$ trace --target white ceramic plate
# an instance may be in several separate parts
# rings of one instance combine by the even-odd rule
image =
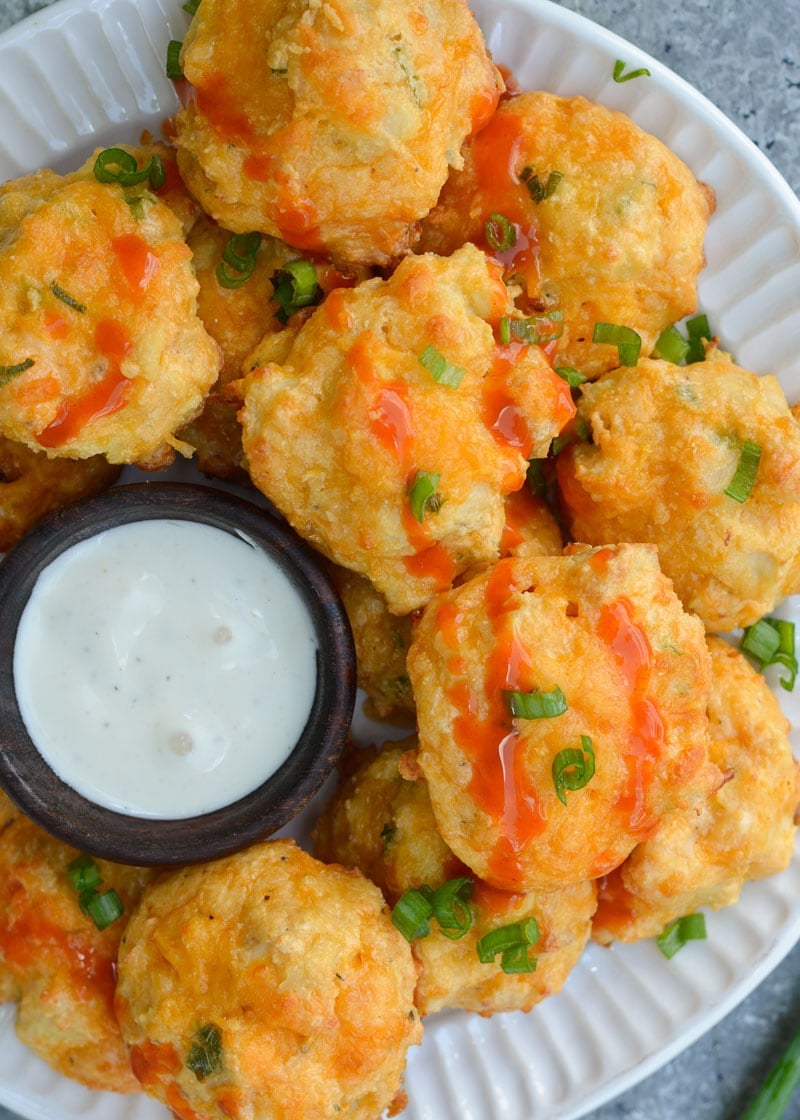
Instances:
[[[428,1019],[423,1046],[411,1053],[407,1076],[408,1120],[574,1120],[656,1069],[730,1011],[786,954],[800,934],[800,853],[785,874],[747,887],[738,906],[707,916],[709,937],[667,962],[652,942],[606,949],[590,946],[562,992],[528,1014],[499,1015],[490,1020],[453,1012]],[[676,151],[716,192],[718,204],[706,241],[708,263],[700,281],[700,302],[726,346],[744,367],[779,375],[791,403],[800,398],[800,204],[772,166],[722,114],[666,68],[608,32],[546,0],[475,0],[474,6],[496,60],[511,68],[522,88],[541,88],[567,95],[581,94],[627,112]],[[96,146],[137,139],[143,127],[155,132],[177,105],[163,66],[168,39],[182,38],[188,21],[177,0],[65,0],[0,36],[0,181],[45,165],[70,170]],[[164,1120],[167,1112],[149,1100],[89,1092],[56,1074],[18,1043],[13,1033],[14,1007],[0,1008],[0,1101],[32,1120]],[[616,85],[611,78],[616,58],[651,68],[651,77]],[[800,699],[780,695],[795,728],[800,725]],[[800,621],[800,602],[786,603],[786,615]]]

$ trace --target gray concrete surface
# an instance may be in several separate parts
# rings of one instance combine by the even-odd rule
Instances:
[[[767,154],[796,192],[800,194],[800,2],[794,0],[614,0],[558,0],[564,6],[610,28],[666,63],[710,98]],[[591,1113],[591,1120],[736,1120],[792,1032],[800,1025],[800,945],[749,998],[715,1028],[667,1066],[612,1103]],[[43,5],[40,0],[0,0],[0,31]],[[785,1113],[786,1120],[800,1120],[800,1091]],[[14,1120],[12,1114],[0,1107],[0,1120]]]

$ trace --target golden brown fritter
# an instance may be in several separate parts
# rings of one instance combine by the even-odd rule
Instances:
[[[408,250],[416,235],[416,224],[434,205],[450,166],[461,166],[461,143],[490,116],[504,85],[488,57],[479,29],[464,0],[332,0],[323,4],[306,0],[208,0],[196,14],[180,52],[183,70],[191,87],[176,122],[179,165],[188,185],[208,213],[233,232],[262,231],[304,250],[329,253],[342,262],[384,264]]]
[[[354,289],[334,291],[300,329],[282,363],[258,367],[246,378],[243,441],[252,480],[306,539],[335,562],[368,576],[395,614],[409,613],[475,563],[491,562],[497,555],[505,518],[503,497],[523,485],[529,456],[545,456],[552,439],[575,411],[568,386],[554,373],[538,347],[517,342],[499,346],[492,328],[512,307],[497,267],[469,244],[446,260],[430,255],[405,259],[389,280],[372,279]]]
[[[708,360],[682,368],[659,360],[642,360],[635,369],[622,368],[583,388],[578,414],[590,427],[593,442],[572,445],[557,458],[558,482],[573,538],[597,545],[606,541],[645,541],[658,545],[660,562],[686,608],[699,614],[709,631],[720,632],[754,623],[786,596],[800,590],[800,427],[791,415],[777,379],[745,371],[722,356],[709,354]],[[761,448],[753,489],[742,503],[726,493],[735,476],[746,440]]]
[[[46,171],[0,186],[0,434],[52,457],[86,458],[103,453],[111,462],[160,467],[174,457],[174,432],[196,413],[219,368],[219,351],[196,316],[197,285],[180,221],[168,206],[142,185],[128,188],[96,180],[93,157],[78,171],[63,178]]]
[[[376,1120],[398,1092],[408,1047],[421,1039],[421,1027],[412,1003],[416,971],[409,946],[394,927],[379,891],[358,873],[321,864],[286,839],[259,844],[232,857],[163,876],[146,894],[120,946],[117,1010],[134,1069],[146,1092],[167,1104],[180,1116],[219,1120],[237,1116],[251,1120],[312,1120],[337,1114],[359,1120]],[[210,1069],[198,1073],[197,1056],[205,1037]]]
[[[650,546],[619,546],[577,550],[566,556],[508,559],[431,602],[417,626],[407,662],[416,701],[420,742],[419,763],[428,782],[436,821],[445,841],[477,875],[506,890],[548,888],[605,875],[656,829],[661,818],[670,808],[699,804],[722,777],[708,761],[707,703],[710,686],[710,663],[700,622],[683,611]],[[554,715],[535,711],[542,693],[553,694]]]
[[[359,869],[380,886],[393,905],[405,891],[425,884],[435,889],[450,879],[466,876],[473,880],[471,902],[472,922],[466,935],[451,941],[433,920],[430,936],[413,941],[413,952],[421,968],[415,1001],[423,1015],[447,1008],[459,1008],[487,1015],[508,1010],[526,1010],[560,989],[587,942],[596,901],[596,886],[588,881],[554,890],[513,894],[495,889],[471,875],[442,840],[435,823],[425,778],[405,779],[414,766],[403,755],[417,746],[415,737],[383,748],[379,753],[365,750],[359,768],[340,786],[315,829],[315,847],[321,858]],[[482,964],[476,952],[477,942],[491,929],[534,918],[540,934],[530,953],[537,961],[535,972],[507,974],[497,961]]]
[[[528,486],[524,486],[505,498],[505,523],[500,548],[501,556],[520,556],[559,555],[564,547],[561,530],[554,516],[544,500],[532,494]]]
[[[708,640],[714,674],[709,709],[712,759],[726,775],[726,782],[699,811],[669,813],[654,836],[637,847],[628,859],[603,883],[592,938],[606,945],[613,940],[632,941],[658,935],[669,922],[707,906],[717,909],[737,902],[744,883],[783,871],[791,861],[797,829],[794,820],[800,797],[797,767],[787,735],[790,727],[772,691],[737,650],[717,637]]]
[[[554,345],[554,364],[572,366],[591,378],[618,364],[616,347],[591,341],[595,322],[607,322],[632,328],[640,335],[644,354],[649,354],[661,331],[696,308],[696,278],[704,263],[702,243],[714,200],[709,189],[697,183],[688,168],[656,138],[644,132],[626,116],[579,97],[564,98],[543,92],[529,92],[502,102],[493,119],[465,149],[465,169],[452,173],[436,209],[424,224],[420,248],[446,254],[468,239],[494,250],[509,276],[520,276],[533,308],[561,311],[564,332]],[[510,226],[508,231],[495,221],[487,239],[485,222],[498,213]]]
[[[76,1079],[88,1087],[124,1093],[138,1091],[113,1010],[114,970],[118,944],[128,916],[153,871],[96,860],[105,887],[114,888],[125,906],[125,914],[101,932],[79,907],[77,891],[70,885],[65,869],[78,853],[36,827],[0,791],[0,996],[19,1002],[15,1029],[20,1039],[61,1074]]]
[[[110,464],[101,455],[79,461],[49,460],[44,452],[35,453],[23,445],[0,436],[0,552],[6,552],[46,515],[79,499],[93,495],[111,486],[118,476],[121,468]]]

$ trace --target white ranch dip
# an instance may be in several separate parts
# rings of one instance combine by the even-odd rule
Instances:
[[[40,574],[21,618],[14,653],[14,683],[23,720],[40,753],[63,780],[92,801],[123,813],[156,818],[184,818],[228,805],[263,783],[287,758],[306,724],[315,695],[317,639],[305,604],[279,566],[250,542],[204,524],[174,520],[147,520],[112,528],[65,551]]]

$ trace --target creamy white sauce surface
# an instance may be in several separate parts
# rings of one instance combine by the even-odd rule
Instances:
[[[23,720],[40,753],[65,782],[93,801],[123,813],[158,818],[183,818],[225,806],[257,787],[286,760],[307,722],[316,690],[316,634],[303,600],[278,565],[251,543],[216,528],[188,521],[148,520],[112,528],[65,551],[41,573],[22,616],[15,645],[14,682]]]

